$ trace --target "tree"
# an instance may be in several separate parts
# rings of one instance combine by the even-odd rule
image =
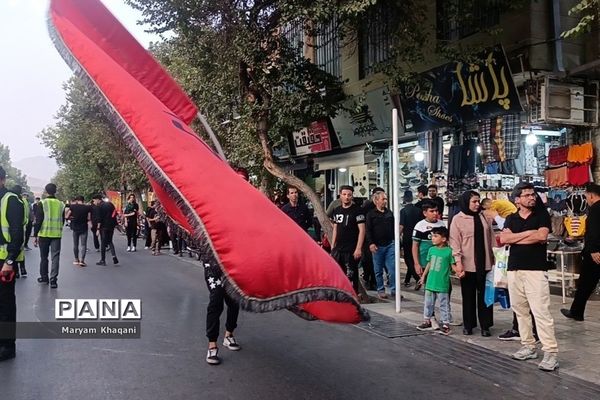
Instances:
[[[100,107],[86,90],[84,86],[77,78],[73,77],[64,86],[67,101],[58,111],[55,124],[45,129],[38,135],[61,167],[54,180],[64,198],[71,198],[78,195],[82,195],[88,198],[99,192],[114,189],[119,190],[128,189],[136,192],[145,189],[149,186],[147,179],[128,149],[116,133],[112,123],[105,115]]]
[[[579,20],[576,26],[566,31],[561,34],[562,37],[574,37],[591,31],[593,27],[597,26],[598,22],[600,19],[600,0],[582,0],[568,11],[569,16],[578,16]]]
[[[5,186],[9,189],[16,185],[20,185],[23,189],[23,193],[29,193],[30,189],[27,182],[27,177],[17,168],[13,167],[10,156],[10,149],[6,146],[0,143],[0,165],[6,170],[7,178]]]

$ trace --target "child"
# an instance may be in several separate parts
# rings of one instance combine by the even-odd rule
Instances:
[[[436,299],[439,299],[439,306],[441,314],[442,324],[440,328],[441,333],[447,335],[450,333],[450,297],[449,293],[450,287],[450,267],[461,277],[452,254],[452,249],[447,245],[449,233],[447,227],[434,227],[431,232],[432,235],[431,239],[433,246],[429,249],[427,257],[427,266],[420,280],[421,284],[425,283],[424,322],[416,328],[422,331],[433,330],[431,319],[433,315]]]

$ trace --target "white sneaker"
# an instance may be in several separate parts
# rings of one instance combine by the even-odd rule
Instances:
[[[538,366],[539,369],[545,371],[553,371],[559,368],[559,363],[557,357],[557,353],[555,353],[545,352],[544,355],[543,359]]]
[[[136,247],[132,247],[131,251],[134,252],[136,252]]]
[[[518,360],[522,361],[530,359],[535,359],[539,356],[538,355],[535,347],[523,346],[521,349],[512,355],[512,358]]]
[[[129,252],[131,251],[131,248],[128,246],[126,251]]]
[[[440,328],[438,321],[437,322],[436,318],[432,318],[431,321],[432,328],[435,330],[439,330]]]
[[[216,365],[220,364],[221,360],[218,356],[218,348],[212,348],[207,350],[206,362],[212,365]]]
[[[234,351],[238,351],[242,348],[241,347],[236,341],[236,339],[232,336],[226,336],[225,338],[224,336],[223,346],[227,347],[230,350]]]
[[[147,250],[150,248],[147,246],[145,246],[144,249]]]

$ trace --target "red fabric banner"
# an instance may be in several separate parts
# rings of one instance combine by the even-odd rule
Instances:
[[[122,65],[122,53],[133,51],[129,40],[122,49],[117,41],[107,50],[102,32],[119,31],[123,29],[114,18],[98,18],[95,12],[81,12],[82,8],[97,7],[98,0],[52,0],[49,11],[50,33],[60,53],[83,81],[98,94],[97,99],[106,106],[122,137],[150,178],[157,197],[171,218],[190,230],[193,237],[206,243],[206,257],[219,268],[226,278],[225,289],[247,310],[261,312],[287,308],[304,317],[336,322],[356,323],[369,316],[360,306],[349,280],[331,257],[316,245],[310,237],[261,193],[249,184],[219,158],[190,128],[187,123],[144,83],[149,79],[141,72],[133,74],[127,65]]]

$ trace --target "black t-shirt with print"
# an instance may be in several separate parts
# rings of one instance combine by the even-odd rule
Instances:
[[[364,211],[359,205],[353,204],[347,208],[340,206],[334,209],[333,216],[333,220],[337,227],[335,250],[345,252],[354,252],[358,241],[359,231],[358,224],[365,224],[365,218]]]
[[[514,271],[517,270],[528,270],[545,271],[549,269],[547,259],[547,247],[546,243],[538,243],[534,244],[514,244],[510,245],[510,253],[508,263],[508,270]],[[551,230],[551,219],[547,212],[534,211],[525,220],[520,216],[518,212],[508,216],[503,227],[508,229],[513,233],[519,233],[530,230],[536,230],[540,228],[545,227]]]

